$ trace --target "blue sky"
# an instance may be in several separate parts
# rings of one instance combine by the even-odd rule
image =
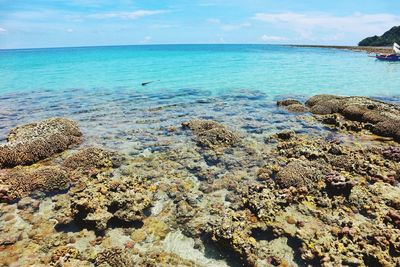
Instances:
[[[400,7],[399,0],[278,0],[248,0],[244,1],[232,0],[194,0],[190,1],[142,0],[138,1],[122,0],[109,1],[103,0],[32,0],[28,1],[12,0],[0,0],[0,48],[19,48],[135,44],[215,43],[275,43],[298,44],[332,44],[355,45],[361,39],[370,35],[381,34],[392,26],[400,25]]]

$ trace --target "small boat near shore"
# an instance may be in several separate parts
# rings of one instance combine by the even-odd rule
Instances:
[[[376,55],[372,57],[374,57],[379,60],[384,61],[400,61],[400,45],[399,45],[396,43],[394,43],[393,47],[394,53],[392,54],[376,54]]]
[[[400,61],[400,55],[396,54],[387,54],[389,55],[381,54],[377,54],[375,57],[376,59],[384,61]]]

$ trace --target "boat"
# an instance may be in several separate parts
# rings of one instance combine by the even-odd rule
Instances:
[[[393,48],[394,52],[399,55],[400,55],[400,45],[396,43],[394,43]]]
[[[394,53],[392,54],[376,54],[375,57],[376,59],[384,61],[400,61],[400,45],[399,45],[396,43],[394,43],[393,47]]]
[[[374,57],[376,57],[376,59],[384,61],[400,61],[400,55],[396,54],[378,54]]]

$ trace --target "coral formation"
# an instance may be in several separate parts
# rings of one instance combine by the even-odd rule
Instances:
[[[174,117],[174,122],[150,129],[157,132],[157,138],[149,138],[147,129],[137,142],[138,152],[122,155],[99,148],[89,147],[52,156],[37,164],[0,170],[1,189],[0,196],[5,203],[0,203],[0,266],[11,266],[17,262],[22,266],[258,266],[398,266],[400,262],[400,191],[399,144],[390,138],[377,137],[370,134],[381,123],[398,119],[398,106],[360,97],[347,98],[325,95],[311,97],[306,104],[314,116],[276,112],[278,126],[238,135],[219,123],[208,120],[189,120],[178,127],[183,119]],[[268,123],[260,117],[246,115],[234,128],[252,129]],[[277,104],[282,107],[303,106],[294,99]],[[189,142],[184,128],[190,129],[197,143]],[[56,192],[68,188],[60,194],[32,194],[36,192]],[[319,121],[335,126],[325,128]],[[386,124],[388,136],[393,130]],[[152,113],[164,110],[155,108]]]
[[[1,189],[0,190],[0,200],[2,201],[9,202],[26,196],[36,191],[45,192],[59,191],[68,188],[70,181],[68,174],[63,170],[57,167],[49,166],[51,167],[40,167],[36,169],[31,169],[28,167],[21,167],[8,170],[3,170],[0,174]]]
[[[277,101],[277,106],[285,109],[290,112],[297,113],[301,113],[308,112],[308,108],[303,105],[300,101],[293,99],[285,99],[287,100],[283,100]]]
[[[196,137],[196,141],[202,146],[213,148],[223,147],[227,146],[231,146],[238,143],[239,139],[237,135],[225,127],[221,124],[217,122],[208,120],[193,120],[186,122],[182,123],[182,126],[191,130]]]
[[[80,143],[82,134],[77,124],[71,120],[63,118],[52,118],[46,120],[17,127],[11,130],[7,138],[8,143],[0,145],[0,168],[11,167],[19,165],[28,165],[49,157],[55,154],[63,151],[73,145]]]
[[[391,137],[400,142],[400,109],[398,105],[383,102],[365,97],[343,97],[331,95],[318,95],[310,98],[306,103],[312,113],[319,115],[327,115],[337,113],[341,115],[347,120],[361,122],[361,124],[355,129],[369,129],[374,133],[386,137]],[[333,121],[331,118],[331,124],[335,124],[337,127],[341,128],[345,123],[341,117],[336,117]],[[350,129],[355,131],[354,127],[345,127]],[[322,120],[327,122],[326,117],[322,117]]]

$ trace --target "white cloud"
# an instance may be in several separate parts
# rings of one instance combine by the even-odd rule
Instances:
[[[138,11],[128,12],[120,12],[102,13],[98,13],[89,15],[88,17],[98,19],[111,19],[115,18],[133,20],[138,19],[142,17],[150,16],[164,13],[167,11],[163,10],[136,10]]]
[[[208,23],[215,24],[219,24],[222,22],[218,19],[214,18],[211,18],[207,20]]]
[[[0,27],[0,34],[6,32],[7,30],[3,28]]]
[[[213,18],[211,18],[207,20],[208,23],[216,25],[222,30],[225,31],[232,31],[243,28],[250,27],[251,25],[252,24],[248,22],[238,23],[237,24],[231,23],[222,23],[219,19]]]
[[[351,15],[343,16],[336,16],[329,14],[317,14],[295,13],[289,12],[287,13],[257,13],[254,17],[254,19],[276,25],[288,30],[293,30],[298,33],[301,38],[306,39],[312,39],[315,32],[334,32],[336,35],[336,39],[350,33],[360,36],[365,36],[377,34],[381,34],[392,27],[399,24],[400,16],[385,13],[375,14],[369,14],[355,13]]]
[[[288,38],[280,36],[272,36],[265,35],[261,36],[261,39],[265,42],[272,42],[287,41],[288,39]]]
[[[66,32],[70,33],[74,32],[74,30],[70,28],[66,30],[68,31]]]
[[[140,42],[140,43],[145,44],[151,42],[152,38],[151,36],[145,36]]]

